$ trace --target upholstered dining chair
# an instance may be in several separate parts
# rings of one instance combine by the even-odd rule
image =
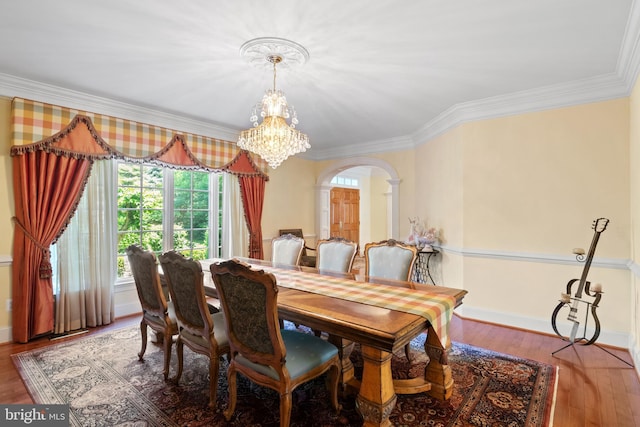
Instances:
[[[306,241],[305,242],[300,261],[300,265],[310,267],[316,267],[316,256],[310,253],[317,251],[314,248],[307,246]],[[303,230],[299,228],[295,228],[291,229],[279,229],[279,236],[287,234],[291,234],[304,240]]]
[[[391,239],[379,242],[366,244],[364,253],[365,259],[365,276],[407,281],[410,280],[412,271],[418,256],[418,251],[416,247],[412,245],[406,245],[395,240]]]
[[[372,277],[376,277],[397,280],[410,281],[411,275],[418,256],[418,249],[412,245],[406,245],[395,240],[391,239],[375,243],[367,243],[365,246],[365,275]],[[404,349],[406,358],[410,360],[411,347],[408,343]]]
[[[299,265],[304,247],[304,239],[295,236],[291,234],[284,234],[284,235],[276,237],[272,239],[272,254],[271,259],[274,264],[289,265]]]
[[[199,262],[173,251],[160,254],[159,258],[174,306],[179,332],[176,347],[178,362],[178,371],[176,377],[176,384],[180,380],[183,369],[183,350],[184,344],[195,352],[209,357],[209,407],[213,407],[216,403],[219,368],[219,358],[224,354],[229,354],[229,343],[227,337],[224,314],[220,312],[212,314],[207,303],[204,287],[202,266]]]
[[[275,276],[262,270],[254,270],[248,265],[236,260],[229,261],[211,264],[210,269],[227,321],[227,330],[231,351],[231,358],[227,373],[229,388],[229,404],[224,413],[225,418],[230,421],[235,410],[237,395],[236,373],[239,372],[257,384],[276,390],[280,396],[280,426],[289,426],[292,406],[292,391],[301,384],[328,372],[332,407],[339,413],[338,395],[339,375],[341,364],[337,348],[331,343],[313,335],[291,330],[280,330],[277,308],[277,300],[278,290]]]
[[[333,237],[329,239],[319,240],[316,247],[316,267],[320,270],[334,271],[346,273],[351,271],[354,261],[359,249],[358,243],[339,237]]]
[[[127,247],[126,252],[142,310],[142,317],[140,325],[142,344],[138,357],[141,362],[146,351],[148,338],[147,334],[149,326],[156,334],[157,340],[163,342],[164,358],[164,366],[163,370],[164,380],[168,379],[173,337],[178,334],[178,329],[172,303],[167,301],[161,285],[157,261],[154,253],[143,249],[135,244]]]

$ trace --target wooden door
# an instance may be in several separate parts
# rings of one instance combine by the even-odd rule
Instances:
[[[330,231],[330,237],[341,237],[359,243],[359,189],[352,189],[335,187],[331,189],[330,195],[331,201],[331,209],[330,216],[331,218]]]

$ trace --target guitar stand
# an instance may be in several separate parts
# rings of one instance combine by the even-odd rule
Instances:
[[[583,336],[580,338],[576,338],[572,341],[558,333],[555,323],[557,311],[554,314],[552,320],[555,332],[565,341],[570,341],[568,344],[551,353],[552,357],[557,353],[569,347],[572,347],[579,359],[580,357],[574,346],[584,341],[587,341],[583,345],[593,345],[599,348],[624,363],[630,367],[634,368],[633,364],[625,360],[603,347],[595,343],[600,333],[600,326],[599,322],[596,322],[596,330],[591,339],[587,340],[586,335],[587,323],[592,303],[588,301],[579,300],[587,305],[587,309],[585,313],[585,318],[583,332]]]
[[[583,344],[586,345],[593,345],[598,348],[604,351],[627,365],[632,368],[634,368],[633,364],[621,358],[615,354],[614,354],[605,348],[597,344],[593,343],[594,344]],[[551,353],[553,357],[557,353],[569,347],[572,347],[578,356],[579,357],[578,353],[575,349],[574,345],[584,339],[585,338],[583,338],[570,343]]]

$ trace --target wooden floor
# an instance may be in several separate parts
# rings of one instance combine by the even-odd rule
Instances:
[[[454,317],[451,330],[452,340],[559,366],[559,378],[554,420],[555,427],[580,427],[584,426],[621,427],[640,426],[640,382],[636,371],[596,346],[579,346],[563,350],[554,357],[550,353],[565,345],[559,338]],[[16,403],[33,403],[22,382],[9,355],[71,339],[78,339],[73,337],[52,341],[45,338],[26,344],[0,344],[0,402],[5,404]],[[117,320],[113,325],[94,329],[82,336],[138,323],[139,317],[133,316]],[[632,362],[627,351],[606,348],[625,360]]]

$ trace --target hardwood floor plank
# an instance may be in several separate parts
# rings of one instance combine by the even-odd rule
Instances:
[[[564,342],[557,337],[465,319],[454,316],[450,331],[452,340],[535,360],[559,367],[558,390],[554,418],[554,427],[612,426],[619,427],[640,426],[640,380],[635,370],[595,346],[579,346],[563,350],[554,356],[552,352],[563,346]],[[25,344],[8,343],[0,345],[0,376],[3,380],[0,386],[0,402],[24,404],[33,403],[11,359],[13,354],[101,332],[108,329],[115,329],[139,324],[139,314],[118,319],[111,325],[91,329],[87,334],[55,341],[44,338]],[[625,360],[631,361],[629,354],[623,350],[606,348]]]
[[[636,419],[640,419],[640,395],[638,394],[633,393],[631,394],[627,394],[627,395],[629,399],[628,404],[634,418]]]
[[[569,395],[570,397],[572,376],[570,370],[563,367],[558,371],[558,385],[556,398],[555,413],[554,419],[558,421],[558,425],[569,425],[570,416]]]

